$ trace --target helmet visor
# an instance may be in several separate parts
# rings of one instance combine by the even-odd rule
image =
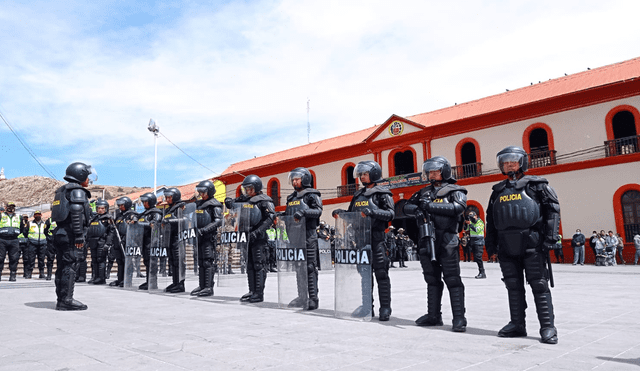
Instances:
[[[355,166],[353,174],[353,177],[356,179],[360,178],[363,174],[368,173],[369,173],[373,166],[369,164],[365,163],[360,163]]]
[[[293,171],[289,173],[288,180],[289,184],[293,186],[293,180],[296,179],[302,179],[303,177],[303,173],[299,171]]]
[[[518,153],[505,153],[497,156],[497,161],[500,169],[503,173],[505,172],[504,165],[506,163],[514,163],[512,162],[518,163],[519,167],[523,166],[522,165],[522,160],[524,156],[522,154]]]
[[[249,190],[255,190],[254,186],[252,185],[246,185],[241,186],[242,195],[248,196],[249,194],[248,195]]]
[[[98,181],[98,174],[96,169],[91,166],[88,166],[87,169],[89,171],[89,175],[87,177],[89,180],[91,185],[92,184]]]

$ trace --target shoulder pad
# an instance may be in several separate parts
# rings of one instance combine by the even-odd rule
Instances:
[[[89,197],[88,191],[81,187],[77,188],[75,188],[70,191],[69,197],[69,201],[73,203],[81,203],[88,202],[88,195]]]
[[[262,201],[268,201],[273,202],[273,200],[267,195],[263,193],[257,195],[252,197],[249,201],[254,204],[259,202]]]
[[[453,192],[458,191],[462,192],[467,195],[467,191],[464,187],[453,184],[448,184],[443,187],[436,193],[436,197],[440,198],[445,196]]]
[[[383,186],[377,185],[371,188],[366,188],[365,195],[369,196],[373,194],[387,194],[392,195],[392,192],[388,189],[390,188]]]
[[[201,208],[212,207],[222,207],[222,205],[217,199],[213,198],[211,198],[204,202],[201,206]]]
[[[504,180],[496,184],[492,187],[492,190],[495,191],[499,192],[506,188],[506,187],[508,180]]]
[[[307,194],[316,194],[320,195],[321,193],[317,190],[313,188],[307,188],[297,193],[300,196],[304,196]]]
[[[531,183],[538,184],[543,183],[548,184],[548,180],[542,177],[536,176],[525,176],[520,179],[516,181],[515,186],[516,189],[520,189],[524,188],[527,184]]]
[[[291,201],[292,200],[296,197],[297,194],[294,190],[294,192],[288,195],[287,198],[287,202]]]

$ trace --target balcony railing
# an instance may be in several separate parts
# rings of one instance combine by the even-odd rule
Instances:
[[[622,155],[640,152],[639,141],[640,135],[637,135],[603,142],[605,143],[606,158],[607,157]]]
[[[349,196],[354,195],[357,189],[357,184],[353,183],[354,184],[349,184],[337,187],[337,197],[342,197]]]
[[[556,159],[556,153],[555,149],[550,151],[536,151],[529,154],[529,168],[536,168],[548,166],[555,165],[557,164]]]
[[[458,166],[452,167],[452,171],[455,178],[459,180],[462,179],[480,176],[482,175],[482,163],[469,163],[471,164],[466,164]]]
[[[624,224],[625,235],[626,239],[625,237],[627,243],[634,242],[633,238],[636,234],[640,234],[640,224]]]
[[[273,196],[271,197],[273,201],[275,207],[281,206],[281,197],[279,196]]]

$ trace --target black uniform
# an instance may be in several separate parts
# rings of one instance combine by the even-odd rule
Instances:
[[[47,243],[46,252],[46,265],[47,271],[46,276],[46,280],[51,280],[52,274],[53,265],[56,258],[56,249],[54,243],[53,232],[57,226],[57,222],[53,222],[51,218],[48,218],[45,224],[45,231]]]
[[[180,248],[183,240],[179,237],[179,229],[178,225],[181,221],[182,214],[181,210],[184,209],[186,203],[182,201],[179,201],[171,205],[166,209],[163,222],[171,224],[169,251],[168,259],[170,270],[172,273],[172,283],[164,290],[168,292],[173,292],[174,288],[178,288],[174,292],[184,292],[184,280],[180,280],[181,265],[180,256]]]
[[[388,258],[386,254],[385,231],[389,222],[395,217],[394,204],[391,191],[387,187],[379,186],[375,186],[370,188],[360,188],[354,195],[348,209],[349,212],[362,212],[366,209],[370,209],[364,213],[372,218],[371,233],[372,255],[372,266],[375,277],[378,284],[378,293],[380,301],[380,318],[387,318],[391,313],[391,290],[390,279],[388,273]]]
[[[404,264],[407,246],[407,242],[405,238],[406,236],[400,233],[396,235],[396,239],[395,243],[396,247],[396,259],[399,263],[399,267],[406,267],[405,262]]]
[[[20,255],[20,245],[18,240],[18,236],[21,232],[22,226],[22,221],[20,217],[14,213],[3,212],[2,218],[10,225],[0,228],[0,277],[1,277],[4,266],[5,257],[8,253],[9,259],[10,277],[10,281],[15,281]]]
[[[124,281],[125,258],[123,249],[126,244],[127,225],[131,222],[135,222],[138,218],[136,212],[129,210],[122,212],[117,209],[115,223],[117,230],[117,236],[119,236],[119,240],[111,246],[110,252],[115,258],[117,265],[117,279],[109,284],[112,286],[118,286],[123,287]]]
[[[276,216],[273,201],[270,197],[260,192],[252,197],[242,195],[234,200],[229,206],[235,207],[234,205],[245,208],[250,209],[250,235],[246,265],[247,276],[250,296],[244,295],[241,300],[248,300],[251,302],[258,302],[263,301],[264,286],[267,274],[266,268],[268,245],[267,246],[268,238],[266,231],[271,227]]]
[[[494,186],[487,210],[486,243],[489,250],[493,251],[497,248],[500,265],[508,294],[511,321],[498,333],[501,337],[526,336],[525,317],[526,304],[524,283],[526,279],[532,290],[541,328],[542,342],[557,343],[557,332],[554,326],[554,316],[550,290],[548,285],[549,273],[546,266],[548,255],[547,249],[552,247],[558,239],[559,215],[560,210],[557,195],[546,179],[535,176],[524,176],[516,181],[504,180]]]
[[[149,267],[150,259],[151,235],[151,224],[155,224],[159,225],[163,221],[162,211],[155,207],[151,207],[139,215],[137,223],[144,227],[142,252],[143,262],[146,268],[146,283],[143,283],[139,288],[144,290],[148,288],[150,265]]]
[[[216,239],[218,227],[222,225],[223,215],[222,205],[216,198],[210,198],[206,200],[200,200],[196,202],[196,207],[197,227],[199,279],[199,287],[191,293],[192,295],[205,296],[213,295],[214,274],[217,269],[216,260]]]
[[[89,246],[85,243],[81,250],[82,252],[78,263],[78,267],[75,280],[77,282],[86,282],[87,264],[87,259],[89,251]],[[96,217],[97,213],[91,211],[90,218],[90,222]],[[91,209],[91,203],[90,206]],[[92,258],[93,260],[93,255]]]
[[[287,206],[285,211],[285,215],[293,216],[297,219],[304,217],[306,222],[306,242],[307,264],[307,283],[309,296],[308,307],[310,310],[317,309],[318,305],[317,286],[319,257],[317,253],[318,249],[318,237],[317,228],[319,224],[319,219],[323,211],[321,196],[320,192],[313,188],[305,188],[299,191],[295,191],[287,197]],[[306,283],[298,282],[299,286]]]
[[[85,246],[88,246],[91,254],[91,260],[92,278],[88,283],[97,284],[105,284],[106,263],[107,253],[112,247],[116,239],[114,222],[110,214],[95,214],[90,221],[88,229],[87,229]]]
[[[453,331],[466,331],[465,307],[464,302],[464,287],[460,274],[458,239],[458,234],[462,226],[462,214],[466,207],[467,197],[465,188],[454,184],[444,182],[440,185],[430,184],[414,194],[403,208],[407,215],[416,215],[419,220],[424,215],[430,215],[435,229],[435,239],[434,243],[436,260],[432,261],[429,253],[428,238],[421,238],[418,243],[418,257],[422,267],[424,278],[427,284],[427,314],[419,318],[416,323],[421,326],[431,326],[442,325],[441,304],[443,289],[446,283],[449,292],[453,316]]]
[[[72,309],[86,309],[87,307],[81,303],[74,300],[73,296],[76,274],[83,256],[83,249],[76,247],[76,243],[84,245],[84,234],[89,224],[91,213],[89,202],[90,192],[77,183],[69,183],[57,189],[52,209],[52,220],[57,223],[57,227],[54,231],[54,244],[56,248],[57,262],[57,268],[55,274],[55,280],[57,300],[57,309],[63,310]]]
[[[392,229],[388,231],[385,236],[386,246],[386,254],[389,260],[389,266],[390,268],[394,268],[393,263],[395,256],[397,247],[395,234]]]

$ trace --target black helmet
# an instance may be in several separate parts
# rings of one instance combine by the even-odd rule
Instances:
[[[456,181],[452,176],[451,166],[448,160],[441,156],[436,156],[426,160],[423,164],[423,177],[428,179],[430,171],[435,171],[439,170],[441,173],[443,181],[451,183],[455,183]]]
[[[214,184],[209,180],[204,180],[199,183],[196,187],[196,191],[199,193],[203,193],[207,194],[209,198],[213,198],[216,192],[216,190]]]
[[[370,160],[367,161],[362,161],[358,163],[354,169],[353,175],[355,179],[358,179],[361,175],[365,173],[369,173],[369,178],[371,183],[374,183],[382,178],[382,171],[381,167],[377,162]]]
[[[173,187],[170,188],[164,191],[164,195],[165,199],[168,197],[172,197],[172,204],[174,204],[180,201],[181,199],[181,193],[177,188]]]
[[[528,156],[526,152],[521,148],[516,146],[509,146],[498,152],[497,157],[497,162],[500,169],[503,175],[508,175],[503,169],[504,162],[513,162],[517,161],[520,167],[518,172],[525,173],[528,169]]]
[[[250,175],[246,177],[245,178],[242,183],[243,194],[246,194],[246,188],[252,187],[257,195],[262,189],[262,182],[260,178],[256,175]]]
[[[471,218],[476,218],[477,216],[477,214],[473,211],[471,211],[466,215]]]
[[[132,206],[132,200],[128,197],[124,196],[117,199],[116,200],[116,204],[119,208],[122,205],[124,205],[125,209],[125,211],[131,210]]]
[[[142,203],[147,202],[148,202],[149,208],[153,208],[156,204],[157,202],[157,198],[155,194],[150,192],[148,193],[146,193],[140,196],[140,200]]]
[[[288,178],[289,184],[293,186],[293,179],[297,178],[301,178],[301,183],[303,188],[312,188],[312,176],[309,170],[303,167],[298,167],[290,172]]]
[[[92,183],[97,181],[97,174],[96,170],[89,165],[79,162],[74,162],[68,166],[66,170],[66,174],[64,178],[67,182],[82,184],[88,177]]]
[[[98,199],[95,204],[97,210],[98,207],[104,207],[105,209],[105,213],[109,212],[109,204],[106,200],[100,199]]]

